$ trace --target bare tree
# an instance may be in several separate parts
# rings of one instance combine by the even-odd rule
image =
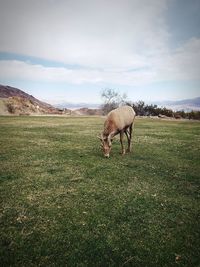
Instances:
[[[103,102],[102,108],[104,115],[108,114],[110,111],[118,107],[120,107],[118,106],[125,103],[126,96],[127,98],[126,94],[121,95],[116,91],[113,89],[107,88],[102,91],[101,96],[103,100],[104,104]]]

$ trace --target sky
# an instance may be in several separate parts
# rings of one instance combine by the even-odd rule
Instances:
[[[21,89],[44,101],[54,104],[69,102],[101,103],[101,91],[106,88],[111,88],[122,94],[126,93],[130,101],[144,100],[149,102],[153,101],[172,100],[200,97],[200,0],[76,0],[0,0],[0,84],[13,86]]]

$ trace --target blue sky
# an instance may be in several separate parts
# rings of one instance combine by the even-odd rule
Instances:
[[[20,88],[40,99],[53,104],[68,102],[79,103],[77,102],[101,103],[100,91],[104,88],[112,88],[122,93],[126,93],[129,99],[135,101],[142,99],[146,101],[172,100],[197,97],[200,95],[200,0],[194,0],[100,0],[70,0],[66,1],[62,0],[14,0],[0,0],[0,83]]]

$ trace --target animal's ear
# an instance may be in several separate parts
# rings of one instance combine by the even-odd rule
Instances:
[[[113,145],[112,144],[112,143],[114,136],[114,132],[113,132],[109,134],[108,139],[109,146]]]
[[[110,147],[111,146],[114,135],[113,137],[113,133],[110,133],[108,137],[108,142]]]
[[[102,141],[102,137],[98,136],[96,137]]]

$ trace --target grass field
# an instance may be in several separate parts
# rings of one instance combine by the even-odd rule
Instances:
[[[99,142],[95,136],[102,130],[103,118],[25,117],[0,117],[0,260],[0,266],[75,266],[102,267],[106,266],[165,267],[177,266],[194,267],[200,266],[200,193],[199,189],[200,167],[200,123],[185,121],[165,121],[146,119],[137,119],[134,132],[134,151],[130,154],[123,156],[119,155],[120,147],[118,137],[114,143],[110,159],[103,158]]]

